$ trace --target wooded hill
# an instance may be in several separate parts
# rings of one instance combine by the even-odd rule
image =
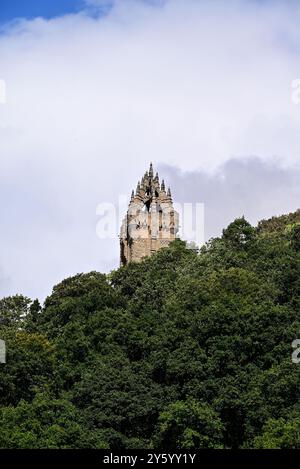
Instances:
[[[0,448],[109,448],[114,449],[137,448],[300,448],[300,365],[292,362],[292,341],[300,337],[300,210],[293,214],[261,222],[256,229],[243,218],[236,220],[224,230],[221,238],[213,239],[197,254],[179,240],[139,264],[132,263],[107,275],[95,272],[80,274],[65,280],[55,287],[43,306],[21,295],[0,299],[0,338],[6,341],[8,363],[0,365]]]

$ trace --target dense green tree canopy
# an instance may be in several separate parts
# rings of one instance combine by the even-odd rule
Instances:
[[[300,211],[293,214],[261,222],[256,229],[243,218],[237,219],[224,230],[221,238],[212,239],[197,253],[179,240],[140,263],[132,263],[107,275],[93,272],[68,278],[55,287],[43,306],[20,295],[0,300],[0,338],[6,341],[7,364],[0,364],[0,448],[187,448],[300,448],[300,365],[292,362],[292,342],[300,336]]]

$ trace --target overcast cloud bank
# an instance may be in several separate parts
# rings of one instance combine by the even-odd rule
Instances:
[[[108,271],[118,265],[118,241],[100,240],[96,237],[96,206],[102,202],[117,203],[119,194],[129,194],[151,161],[168,174],[176,200],[184,199],[188,186],[193,191],[188,196],[207,205],[207,236],[215,235],[233,218],[243,213],[254,222],[261,218],[297,208],[299,197],[300,107],[293,102],[291,82],[300,76],[300,5],[296,2],[215,1],[171,0],[163,2],[124,1],[98,4],[107,8],[105,15],[90,15],[89,10],[51,20],[20,21],[3,29],[0,38],[0,78],[6,81],[6,104],[0,104],[0,211],[1,215],[0,294],[22,292],[30,296],[46,296],[53,284],[68,275],[93,269]]]

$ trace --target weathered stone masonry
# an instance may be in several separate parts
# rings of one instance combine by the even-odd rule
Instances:
[[[170,188],[166,191],[164,179],[160,185],[158,173],[154,176],[152,162],[150,168],[144,175],[140,183],[138,182],[136,192],[132,191],[131,198],[127,213],[122,223],[120,235],[120,261],[122,266],[132,261],[139,261],[145,257],[150,255],[163,247],[167,247],[170,242],[174,240],[178,231],[179,221],[178,213],[174,210],[173,205]]]

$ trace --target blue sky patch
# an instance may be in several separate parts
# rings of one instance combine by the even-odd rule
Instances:
[[[22,18],[31,19],[37,17],[43,17],[48,19],[54,17],[70,13],[76,13],[84,8],[84,0],[9,0],[1,0],[0,9],[0,22],[3,23],[11,21],[17,18]]]

